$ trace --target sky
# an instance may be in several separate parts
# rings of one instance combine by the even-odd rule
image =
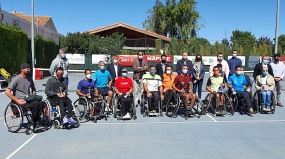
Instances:
[[[82,32],[110,25],[115,23],[122,22],[143,29],[142,23],[147,17],[146,12],[153,7],[155,0],[34,0],[34,15],[42,15],[51,16],[58,32],[65,35],[69,32],[73,33],[78,31]],[[257,39],[263,36],[268,36],[272,41],[275,36],[277,1],[278,0],[196,0],[197,4],[196,8],[203,20],[199,21],[206,26],[198,31],[198,36],[208,39],[212,43],[217,40],[221,40],[224,38],[230,39],[233,30],[247,31],[251,32]],[[31,15],[31,0],[0,0],[2,10],[9,12],[13,11],[22,12],[26,12],[27,15]],[[285,0],[280,0],[280,7],[279,28],[278,35],[285,34]],[[165,3],[165,0],[160,0],[164,3]]]

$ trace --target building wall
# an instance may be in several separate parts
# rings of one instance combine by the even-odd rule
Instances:
[[[3,16],[4,14],[4,19],[2,22],[2,24],[7,24],[17,26],[22,30],[27,33],[29,39],[30,37],[31,39],[31,22],[28,21],[3,10],[2,11]],[[59,37],[64,35],[58,34],[60,33],[55,32],[48,28],[39,26],[37,27],[36,23],[34,26],[34,35],[40,34],[44,39],[50,38],[54,40],[57,45],[59,44]]]

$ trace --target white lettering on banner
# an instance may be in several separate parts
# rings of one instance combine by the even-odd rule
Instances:
[[[123,59],[122,57],[121,61],[124,62],[129,62],[129,59]]]
[[[66,56],[67,60],[68,58],[69,64],[85,64],[85,54],[68,54],[67,52]]]
[[[211,63],[215,61],[216,59],[217,61],[217,56],[202,56],[202,60],[205,65],[211,65]],[[173,64],[176,64],[178,60],[182,59],[182,56],[178,55],[174,55],[173,58]],[[242,60],[242,65],[245,66],[245,56],[236,56]],[[195,56],[188,56],[188,59],[192,61],[193,63],[195,60]],[[228,59],[232,57],[230,56],[229,56]]]

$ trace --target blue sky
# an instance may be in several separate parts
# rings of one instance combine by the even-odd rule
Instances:
[[[146,11],[154,5],[155,0],[35,0],[35,15],[47,15],[51,16],[59,33],[66,35],[67,32],[87,31],[119,22],[122,22],[139,28],[143,28],[142,24],[146,17]],[[272,40],[275,36],[276,16],[277,0],[197,0],[198,4],[197,9],[204,20],[205,28],[202,28],[199,32],[199,36],[208,39],[212,44],[214,40],[221,40],[226,37],[229,40],[233,30],[250,31],[258,38],[262,36],[269,36]],[[3,10],[8,11],[26,12],[27,15],[31,15],[31,0],[0,0],[1,4]],[[280,11],[279,34],[285,34],[285,1],[280,0]]]

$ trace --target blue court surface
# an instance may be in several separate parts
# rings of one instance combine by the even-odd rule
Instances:
[[[23,130],[18,133],[12,133],[8,132],[4,124],[4,109],[10,101],[3,92],[0,93],[1,113],[0,120],[3,124],[0,124],[0,158],[27,158],[31,159],[66,158],[73,159],[83,158],[134,159],[144,158],[155,159],[171,159],[175,158],[184,159],[195,158],[210,158],[219,159],[223,158],[266,159],[270,158],[274,159],[285,158],[285,108],[277,107],[275,114],[254,114],[253,117],[236,113],[232,116],[228,115],[225,117],[214,117],[210,115],[204,115],[199,118],[190,118],[187,120],[179,116],[176,118],[170,118],[164,115],[163,117],[144,117],[139,114],[139,108],[137,108],[137,120],[123,121],[119,121],[111,116],[107,120],[100,120],[96,123],[90,122],[82,123],[79,128],[69,129],[54,129],[53,127],[47,131],[42,133],[26,135]],[[78,98],[75,92],[78,81],[84,77],[84,74],[74,74],[69,75],[69,97],[73,102]],[[42,80],[36,81],[36,87],[39,91],[38,94],[45,96],[42,84],[46,82],[47,78]],[[203,92],[203,98],[208,93]],[[285,99],[281,98],[284,105]],[[284,90],[281,94],[285,95]],[[205,86],[206,80],[203,81]]]

